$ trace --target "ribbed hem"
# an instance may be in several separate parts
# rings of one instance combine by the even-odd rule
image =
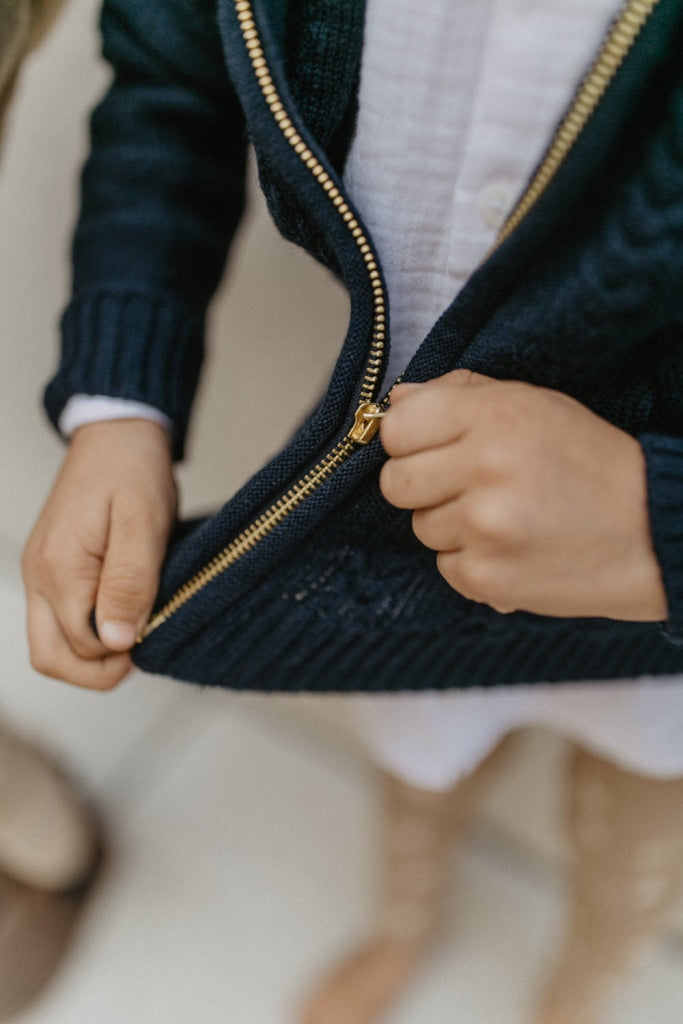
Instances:
[[[644,435],[639,439],[646,457],[650,515],[653,541],[661,569],[668,602],[669,614],[664,628],[668,638],[677,644],[683,644],[683,439],[657,435]]]
[[[62,354],[58,371],[45,389],[44,402],[49,418],[57,429],[60,415],[68,399],[75,394],[105,395],[136,400],[155,407],[165,414],[174,425],[173,458],[182,459],[189,416],[203,355],[204,320],[202,314],[150,294],[98,292],[75,296],[62,318]]]
[[[455,622],[452,632],[436,635],[375,629],[350,631],[340,627],[337,615],[322,616],[315,606],[293,609],[276,594],[261,595],[258,590],[232,611],[223,611],[209,623],[186,625],[186,635],[172,619],[132,652],[136,665],[142,669],[200,685],[268,692],[373,692],[432,691],[572,681],[635,678],[645,675],[671,675],[683,672],[683,646],[666,641],[655,624],[618,623],[605,620],[578,623],[566,621],[544,628],[473,629]]]

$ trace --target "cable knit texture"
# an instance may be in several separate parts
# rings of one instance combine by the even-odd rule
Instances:
[[[395,690],[683,672],[683,648],[671,641],[683,635],[682,475],[683,451],[683,73],[680,62],[682,10],[678,0],[660,0],[599,106],[546,192],[512,236],[480,267],[431,331],[408,367],[407,380],[424,380],[463,365],[498,378],[516,378],[563,390],[642,441],[648,464],[653,535],[669,599],[668,637],[657,624],[626,624],[597,619],[561,620],[518,613],[504,617],[455,593],[437,576],[433,556],[412,537],[409,514],[388,507],[376,483],[383,456],[378,440],[359,450],[273,532],[175,612],[135,652],[141,667],[208,684],[282,690]],[[244,121],[256,151],[264,191],[280,229],[334,269],[352,294],[351,326],[329,389],[313,416],[289,445],[214,516],[180,530],[163,571],[160,606],[317,460],[349,426],[371,333],[372,290],[358,246],[326,194],[276,125],[247,58],[233,2],[217,4],[222,49],[207,5],[195,0],[161,0],[153,5],[107,0],[104,17],[106,49],[118,76],[93,121],[94,148],[84,175],[84,204],[75,244],[75,298],[65,317],[64,359],[46,397],[54,419],[71,393],[112,393],[156,404],[176,420],[179,448],[201,356],[201,322],[241,208]],[[329,5],[321,0],[253,0],[254,13],[273,81],[293,123],[338,188],[353,115],[362,35],[362,4]]]
[[[73,245],[74,294],[63,320],[63,352],[59,370],[46,392],[46,408],[55,423],[71,393],[108,394],[154,403],[175,423],[176,457],[182,456],[189,411],[202,360],[204,311],[222,273],[227,247],[243,210],[246,138],[243,118],[228,78],[211,5],[190,0],[153,4],[118,2],[105,3],[102,16],[105,56],[115,65],[115,82],[92,118],[92,153],[83,171],[82,210]]]

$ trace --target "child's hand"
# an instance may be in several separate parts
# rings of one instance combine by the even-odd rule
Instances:
[[[499,381],[462,369],[425,384],[399,386],[392,395],[392,405],[382,422],[381,437],[390,459],[383,469],[380,484],[385,498],[399,508],[414,509],[413,527],[418,540],[438,552],[437,567],[449,584],[468,598],[489,604],[503,613],[518,610],[553,616],[602,616],[626,620],[655,621],[666,619],[667,602],[650,536],[644,456],[638,442],[565,394],[519,382]]]
[[[28,607],[28,630],[32,664],[41,673],[94,689],[108,689],[120,681],[132,665],[128,653],[147,618],[157,590],[159,571],[176,511],[177,499],[168,440],[162,428],[150,421],[133,419],[89,424],[76,430],[58,478],[26,546],[23,565]],[[94,608],[100,640],[93,631],[89,619]]]

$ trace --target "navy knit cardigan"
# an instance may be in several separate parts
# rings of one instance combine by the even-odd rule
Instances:
[[[349,430],[371,341],[373,288],[357,244],[305,160],[323,165],[328,186],[343,191],[340,178],[353,129],[363,29],[362,0],[153,0],[104,0],[103,43],[116,77],[92,119],[92,150],[83,174],[82,208],[74,243],[74,291],[64,318],[60,368],[46,390],[46,407],[54,422],[72,393],[107,394],[145,401],[163,410],[175,424],[176,457],[180,457],[201,360],[204,317],[242,211],[246,141],[253,143],[268,204],[281,231],[334,270],[352,296],[349,330],[327,394],[294,441],[212,517],[179,531],[162,574],[158,606],[173,608],[135,651],[138,665],[191,681],[232,687],[283,690],[397,690],[618,677],[683,672],[683,150],[683,6],[679,0],[659,0],[595,111],[546,191],[508,239],[485,261],[431,331],[409,366],[405,379],[421,381],[458,367],[562,390],[639,439],[646,455],[652,535],[668,596],[669,618],[664,624],[627,624],[604,619],[554,619],[522,613],[504,615],[461,597],[440,579],[430,553],[412,537],[409,515],[386,504],[376,484],[383,456],[378,438],[359,448],[275,529],[223,571],[202,576],[203,567],[324,455]],[[305,142],[304,160],[277,125],[263,82],[277,90],[288,121]],[[187,601],[182,588],[198,572],[203,583]],[[270,76],[256,80],[261,58]]]

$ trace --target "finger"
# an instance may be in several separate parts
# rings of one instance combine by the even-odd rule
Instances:
[[[125,651],[131,648],[149,616],[158,586],[159,573],[166,546],[168,531],[149,511],[144,502],[137,496],[124,496],[114,500],[111,516],[109,541],[103,564],[96,604],[96,619],[98,634],[109,650]]]
[[[454,444],[430,449],[415,454],[392,458],[383,466],[380,476],[380,488],[385,499],[396,507],[404,509],[417,509],[434,507],[459,496],[466,487],[466,477],[459,445]]]
[[[87,660],[101,657],[109,653],[109,649],[103,644],[93,629],[92,620],[92,611],[95,605],[97,590],[97,583],[82,590],[77,599],[73,597],[52,599],[52,595],[44,595],[51,605],[56,619],[72,651],[79,657]]]
[[[440,379],[411,388],[409,392],[402,394],[399,402],[390,406],[381,422],[381,437],[384,450],[391,456],[404,456],[444,445],[459,440],[465,433],[471,422],[471,400],[465,400],[466,389],[450,384],[445,384]]]
[[[447,502],[435,508],[419,509],[414,512],[412,519],[412,525],[413,531],[418,540],[427,547],[438,552],[459,552],[463,548],[467,538],[460,513],[460,501],[456,499]]]
[[[88,551],[82,543],[74,543],[75,537],[71,533],[67,540],[52,537],[50,543],[28,545],[22,564],[27,593],[34,592],[43,596],[51,606],[70,647],[78,656],[86,659],[100,657],[108,651],[99,641],[92,628],[89,617],[95,603],[102,559]],[[102,535],[106,538],[106,527]]]
[[[414,382],[403,382],[395,384],[392,388],[390,393],[392,405],[415,390],[429,386],[444,384],[448,386],[464,387],[499,382],[496,378],[490,377],[469,369],[461,368],[433,378],[425,382],[420,383]]]
[[[497,379],[466,368],[461,368],[432,379],[429,383],[435,385],[442,385],[467,388],[495,383],[500,383]]]
[[[412,392],[422,387],[424,385],[417,383],[401,383],[393,386],[390,395],[391,404],[394,405]]]
[[[131,667],[130,657],[126,654],[111,654],[91,659],[80,658],[70,647],[48,602],[42,595],[33,594],[29,596],[27,611],[29,643],[32,667],[41,674],[87,688],[99,690],[110,690],[127,674]]]
[[[428,547],[441,552],[469,550],[488,559],[505,557],[506,561],[520,545],[520,533],[514,513],[509,501],[494,489],[483,489],[475,493],[466,491],[459,496],[434,507],[416,510],[413,516],[413,529],[417,537]]]
[[[508,614],[522,609],[516,597],[514,582],[517,574],[511,573],[509,567],[499,561],[472,557],[466,550],[438,552],[436,562],[438,571],[450,586],[468,599],[480,603],[487,604],[500,614]]]
[[[437,570],[450,586],[464,597],[470,600],[481,602],[483,599],[473,573],[468,573],[465,567],[466,563],[461,551],[455,550],[453,551],[442,551],[437,554],[436,563]]]

